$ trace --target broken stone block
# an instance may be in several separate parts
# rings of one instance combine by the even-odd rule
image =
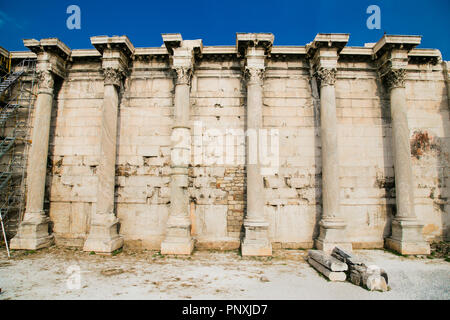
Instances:
[[[320,250],[309,250],[308,252],[308,256],[332,271],[340,272],[341,271],[346,271],[348,270],[348,266],[344,263]]]
[[[350,282],[356,285],[364,287],[371,291],[383,291],[383,292],[388,290],[388,277],[386,271],[378,266],[374,265],[367,266],[358,259],[349,253],[337,247],[335,247],[332,252],[332,256],[341,261],[346,263],[349,269],[348,273]]]
[[[371,291],[382,291],[384,292],[388,290],[387,284],[384,277],[380,275],[374,274],[369,276],[363,281],[366,287]]]
[[[329,279],[329,280],[334,281],[344,281],[346,280],[346,276],[345,272],[340,272],[332,271],[316,261],[310,257],[308,257],[308,261],[312,267]]]

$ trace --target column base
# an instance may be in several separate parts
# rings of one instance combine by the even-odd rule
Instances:
[[[23,249],[28,250],[35,250],[51,246],[54,242],[54,236],[49,234],[48,227],[50,219],[42,213],[25,213],[25,217],[30,217],[25,220],[21,222],[18,231],[17,235],[12,239],[10,243],[10,248],[17,250]]]
[[[161,244],[161,254],[166,255],[191,255],[193,251],[194,247],[194,242],[193,240],[189,240],[184,242],[177,242],[176,240],[166,239],[168,240],[164,240]]]
[[[190,231],[191,225],[190,221],[188,218],[181,216],[171,216],[168,221],[166,238],[161,244],[161,254],[182,255],[189,255],[193,252],[194,246],[194,242],[192,239]]]
[[[422,233],[423,225],[415,219],[394,219],[392,222],[392,233],[391,237],[385,239],[385,246],[403,255],[430,254],[430,247],[429,243],[425,240]]]
[[[346,241],[346,232],[345,234],[346,223],[341,220],[335,219],[333,220],[321,220],[319,224],[320,224],[320,233],[319,237],[315,241],[315,247],[319,250],[321,250],[327,253],[331,253],[333,249],[337,246],[346,251],[352,252],[352,245],[350,241]]]
[[[315,242],[315,247],[319,250],[321,250],[328,254],[330,254],[335,247],[339,247],[341,249],[347,252],[352,252],[352,243],[348,242],[326,242],[320,239],[316,239]]]
[[[101,254],[109,254],[123,246],[123,239],[117,232],[117,226],[118,220],[116,217],[112,222],[108,223],[96,223],[91,225],[91,229],[87,239],[83,247],[83,251],[94,252]]]
[[[244,221],[245,232],[245,236],[242,242],[241,247],[241,252],[242,256],[272,256],[272,248],[271,243],[268,236],[268,223],[259,221]]]

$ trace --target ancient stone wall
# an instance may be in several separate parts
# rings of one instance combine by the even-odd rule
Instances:
[[[242,57],[229,48],[221,53],[219,47],[205,47],[202,55],[196,58],[191,83],[190,97],[192,148],[196,148],[194,141],[202,141],[203,161],[196,162],[193,154],[188,176],[189,214],[196,248],[221,249],[238,249],[244,232],[243,225],[246,210],[245,137],[238,134],[228,142],[217,138],[228,129],[246,131],[246,83],[242,66]],[[119,233],[128,247],[159,250],[164,239],[170,210],[171,138],[174,115],[175,74],[169,55],[158,50],[157,54],[135,54],[130,64],[130,68],[120,88],[115,183],[115,208],[119,223]],[[273,52],[267,57],[263,83],[263,128],[279,131],[279,165],[277,174],[264,174],[264,214],[273,248],[311,248],[319,233],[319,224],[322,214],[322,154],[320,123],[320,98],[309,57],[300,49],[294,54]],[[391,232],[391,221],[396,213],[396,197],[389,93],[379,77],[377,64],[369,54],[343,53],[339,57],[335,82],[341,215],[345,218],[347,239],[357,248],[381,248]],[[94,50],[84,50],[86,54],[78,54],[70,60],[66,76],[56,94],[52,114],[47,185],[50,217],[56,244],[82,247],[89,232],[92,215],[96,208],[102,102],[104,91],[101,54]],[[414,203],[417,216],[424,224],[423,233],[427,241],[448,239],[450,222],[449,185],[450,121],[446,62],[410,59],[406,75],[407,115],[410,130],[411,158],[414,175]],[[235,152],[233,162],[228,165],[217,151],[230,143]]]

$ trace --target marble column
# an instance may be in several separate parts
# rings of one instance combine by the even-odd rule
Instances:
[[[338,62],[340,52],[346,45],[349,38],[349,34],[324,34],[318,33],[315,38],[314,41],[306,46],[307,55],[310,60],[311,69],[313,77],[312,83],[316,82],[320,88],[320,121],[322,172],[322,215],[319,223],[320,231],[318,238],[314,240],[317,249],[327,252],[331,252],[336,246],[348,251],[352,251],[352,245],[347,236],[346,230],[347,224],[340,209],[340,180],[338,128],[336,110],[336,99],[335,86]]]
[[[191,235],[191,224],[189,206],[189,195],[187,190],[189,181],[188,176],[188,170],[191,160],[191,139],[190,116],[190,99],[191,81],[195,59],[195,52],[201,52],[202,46],[201,40],[182,40],[179,34],[162,35],[166,45],[171,52],[172,68],[176,71],[174,106],[174,124],[172,128],[171,163],[170,198],[169,217],[167,223],[165,237],[161,244],[161,254],[188,255],[192,253],[194,246],[194,242]]]
[[[123,239],[118,233],[117,226],[119,221],[114,212],[115,171],[116,155],[117,125],[119,101],[119,92],[124,71],[119,68],[114,68],[108,67],[103,70],[104,74],[104,93],[102,109],[101,138],[100,136],[100,160],[97,172],[98,179],[96,211],[91,217],[91,222],[89,234],[83,248],[84,251],[93,251],[99,253],[109,253],[123,246]]]
[[[405,84],[406,72],[406,68],[396,68],[388,67],[382,77],[389,91],[392,125],[392,138],[393,146],[396,199],[397,211],[396,215],[392,221],[392,232],[391,237],[386,239],[386,246],[402,254],[430,254],[430,246],[424,239],[422,232],[423,224],[418,221],[415,213],[414,202],[414,183],[411,159],[410,138],[410,134],[407,117],[407,105]],[[404,57],[407,65],[407,52],[404,52]],[[402,53],[398,52],[397,56]]]
[[[50,220],[43,210],[44,200],[49,138],[54,86],[54,75],[50,70],[45,69],[38,71],[38,95],[35,103],[35,107],[33,127],[32,142],[29,154],[27,176],[27,197],[26,210],[24,215],[24,219],[21,223],[17,234],[11,241],[11,249],[22,249],[35,250],[41,248],[50,246],[54,241],[54,236],[49,234],[49,224]]]
[[[241,252],[243,256],[272,256],[272,248],[268,233],[269,223],[265,220],[264,209],[265,204],[263,178],[261,171],[260,158],[256,155],[249,154],[251,150],[258,152],[260,146],[250,146],[250,143],[254,143],[250,137],[254,133],[260,139],[260,131],[263,127],[262,107],[263,105],[263,83],[265,67],[265,48],[254,45],[250,45],[246,51],[246,61],[245,72],[247,83],[247,132],[246,155],[247,161],[246,166],[247,192],[247,210],[244,222],[245,234],[241,247]]]
[[[326,252],[330,252],[336,246],[348,251],[352,251],[352,245],[346,238],[346,223],[341,214],[340,209],[339,163],[337,119],[336,114],[336,107],[335,86],[337,67],[322,67],[319,65],[315,74],[317,79],[320,84],[320,125],[322,153],[322,215],[320,223],[320,233],[318,238],[315,243],[317,248]],[[337,54],[335,61],[337,65]]]
[[[193,240],[191,236],[191,222],[189,214],[189,196],[187,191],[188,183],[188,169],[190,161],[191,141],[191,130],[189,125],[190,111],[190,83],[192,71],[191,67],[176,67],[175,70],[177,75],[175,88],[174,109],[174,124],[172,131],[171,166],[170,197],[170,206],[165,239],[161,244],[161,254],[167,254],[188,255],[192,253],[194,246]]]

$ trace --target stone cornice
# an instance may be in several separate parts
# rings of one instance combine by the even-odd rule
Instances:
[[[115,36],[111,37],[105,36],[95,36],[90,38],[93,46],[102,54],[107,49],[116,50],[122,52],[125,56],[130,57],[134,54],[134,47],[130,41],[127,36]]]
[[[421,36],[401,35],[384,35],[373,47],[373,51],[374,59],[382,56],[386,52],[391,50],[396,49],[404,50],[408,52],[414,48],[421,43]]]
[[[48,52],[60,57],[64,60],[68,59],[71,54],[71,49],[58,39],[56,38],[48,38],[44,39],[39,40],[34,39],[23,39],[24,46],[34,53],[37,54],[44,52]]]
[[[376,43],[364,47],[348,46],[343,47],[339,54],[340,56],[351,57],[363,57],[365,59],[377,60],[387,48],[403,48],[409,51],[408,56],[411,62],[419,64],[428,63],[435,64],[442,60],[441,52],[436,49],[418,49],[412,48],[420,42],[420,36],[396,36],[386,35]],[[126,37],[93,37],[95,46],[99,46],[100,50],[109,42],[121,41],[129,53],[133,50],[136,57],[159,57],[168,56],[174,52],[169,53],[169,48],[173,48],[179,46],[182,41],[181,35],[177,34],[164,34],[163,39],[166,45],[162,47],[152,47],[134,48]],[[329,44],[341,47],[347,38],[347,34],[319,34],[312,43],[305,46],[270,46],[271,54],[281,57],[285,55],[288,56],[303,56],[319,47],[327,47]],[[78,58],[76,59],[101,57],[101,53],[96,49],[79,49],[68,51],[69,49],[56,38],[49,38],[42,42],[45,46],[55,45],[62,54],[70,53],[69,59]],[[206,46],[202,48],[201,55],[238,55],[238,48],[242,50],[244,43],[249,44],[253,34],[239,34],[241,42],[240,47],[237,39],[237,46]],[[25,41],[32,51],[11,51],[11,59],[37,58],[36,52],[41,51],[41,41],[30,39]],[[272,40],[271,34],[258,34],[257,40],[262,43]]]
[[[30,49],[36,56],[37,62],[37,72],[44,74],[47,70],[57,75],[62,78],[66,78],[66,68],[71,54],[71,50],[63,43],[59,39],[55,38],[49,38],[40,40],[33,39],[26,39],[23,41],[24,45]]]
[[[173,54],[173,48],[180,47],[183,40],[181,34],[177,33],[168,33],[166,34],[162,34],[161,37],[162,35],[164,45],[169,54]]]
[[[427,49],[418,48],[411,50],[407,55],[418,62],[430,62],[442,60],[442,55],[438,49]],[[293,55],[302,56],[306,55],[306,46],[273,46],[271,53],[273,55]],[[203,48],[202,55],[236,55],[237,51],[235,47],[229,46],[207,46]],[[138,57],[149,56],[168,56],[169,54],[165,47],[147,47],[145,48],[135,48],[135,52],[134,56]],[[373,49],[364,47],[346,47],[340,52],[340,56],[360,56],[371,57],[373,54]],[[73,49],[70,58],[78,58],[101,57],[102,55],[95,49]],[[37,57],[35,53],[28,51],[11,51],[11,59],[34,59]]]
[[[259,47],[263,48],[266,55],[270,55],[272,48],[274,39],[274,35],[271,33],[236,33],[236,44],[237,52],[238,56],[244,57],[248,48],[251,47]]]
[[[338,53],[345,47],[349,39],[349,34],[330,34],[318,33],[315,38],[314,41],[306,45],[306,49],[308,56],[313,57],[316,53],[318,51],[322,48],[336,48]]]

